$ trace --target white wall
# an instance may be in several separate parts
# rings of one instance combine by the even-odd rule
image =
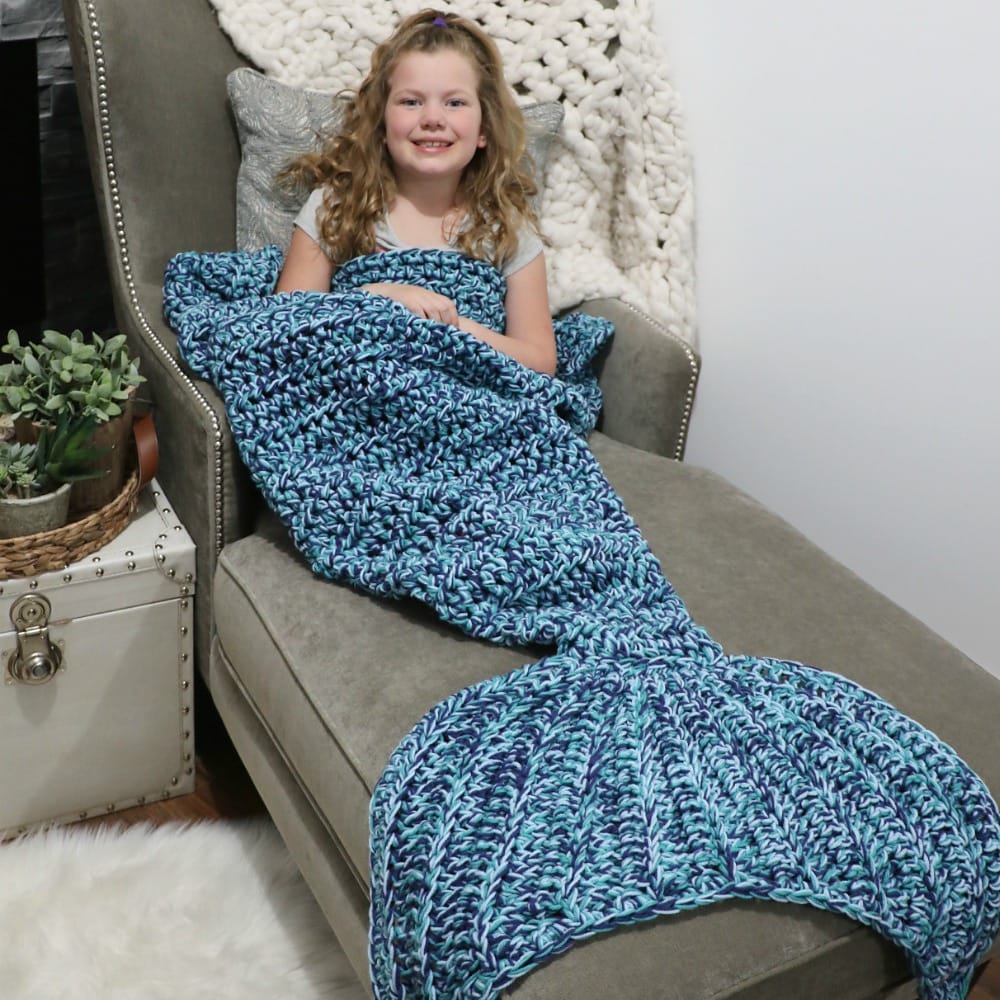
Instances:
[[[671,75],[684,104],[695,170],[699,331],[704,366],[686,457],[726,476],[776,510],[848,566],[999,676],[1000,642],[997,570],[1000,565],[1000,145],[1000,5],[994,0],[851,0],[832,4],[802,0],[652,0]]]

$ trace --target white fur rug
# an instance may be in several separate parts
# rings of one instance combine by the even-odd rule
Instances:
[[[363,1000],[366,995],[270,821],[256,820],[89,830],[66,827],[33,834],[0,847],[0,995],[6,1000],[196,1000]]]

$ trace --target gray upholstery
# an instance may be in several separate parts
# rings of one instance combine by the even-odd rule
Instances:
[[[224,86],[228,72],[243,63],[220,30],[206,0],[64,0],[95,184],[102,213],[118,323],[142,355],[162,449],[161,483],[198,546],[197,656],[207,688],[268,808],[362,980],[366,978],[367,806],[372,786],[395,743],[426,709],[458,687],[518,666],[539,652],[487,646],[442,625],[417,604],[381,602],[312,576],[273,517],[264,512],[236,456],[217,393],[188,374],[160,314],[162,269],[175,251],[233,249],[239,145]],[[681,463],[700,359],[664,329],[619,301],[601,300],[582,307],[614,320],[617,336],[599,366],[606,404],[592,447],[695,617],[727,650],[804,660],[845,674],[879,693],[951,742],[996,792],[1000,791],[1000,683],[819,550],[796,531],[715,474]],[[865,928],[811,908],[741,902],[719,905],[594,938],[541,967],[509,991],[518,1000],[582,998],[868,998],[914,994],[899,953]]]
[[[582,303],[578,311],[605,317],[614,323],[616,332],[613,348],[597,365],[604,397],[604,404],[598,428],[615,439],[658,455],[682,460],[701,361],[689,347],[653,320],[637,312],[634,307],[615,299],[601,299]]]

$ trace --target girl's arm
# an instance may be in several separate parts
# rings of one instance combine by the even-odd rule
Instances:
[[[556,368],[556,346],[549,304],[544,256],[541,252],[537,257],[508,277],[505,302],[506,316],[506,335],[492,331],[469,319],[459,318],[459,327],[532,369],[554,376]]]
[[[330,260],[319,245],[303,230],[298,226],[294,226],[290,246],[275,288],[275,292],[305,291],[329,292],[334,268]]]
[[[451,300],[423,288],[401,285],[366,285],[365,290],[396,299],[417,314],[451,323],[536,371],[553,375],[556,367],[555,340],[549,307],[544,256],[540,255],[508,277],[505,301],[506,317],[506,335],[495,332],[468,318],[459,317]],[[317,243],[296,225],[274,292],[287,292],[300,290],[329,291],[334,269],[332,263]]]

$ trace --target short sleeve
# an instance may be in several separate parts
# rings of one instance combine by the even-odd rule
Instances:
[[[320,244],[319,229],[317,221],[317,214],[322,206],[323,190],[321,187],[313,190],[295,218],[295,224],[316,242]]]
[[[501,270],[505,279],[535,259],[543,250],[542,242],[533,228],[528,225],[523,225],[518,234],[518,247],[512,257],[505,261]]]

